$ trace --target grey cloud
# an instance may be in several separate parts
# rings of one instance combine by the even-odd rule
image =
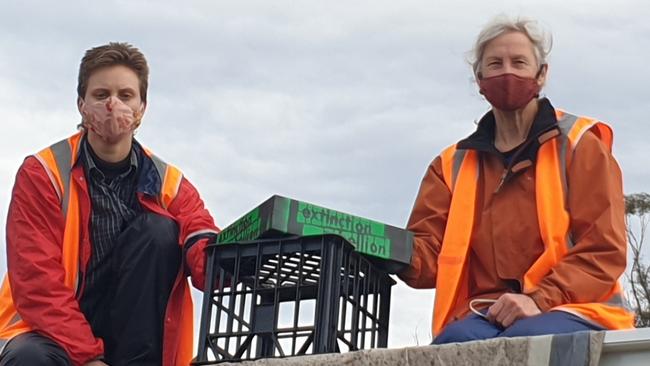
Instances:
[[[6,213],[13,176],[23,157],[72,132],[79,118],[74,104],[78,63],[85,49],[111,40],[128,41],[144,50],[151,66],[150,99],[143,127],[136,137],[163,157],[179,166],[198,188],[220,225],[226,225],[275,192],[397,225],[404,226],[426,166],[441,149],[470,133],[487,105],[478,94],[464,58],[482,24],[502,10],[540,17],[555,34],[550,79],[545,92],[556,106],[611,121],[616,130],[616,153],[624,172],[626,191],[648,191],[648,126],[645,122],[650,107],[647,102],[649,31],[645,20],[649,4],[632,0],[613,6],[609,3],[550,1],[451,2],[399,1],[319,2],[315,1],[169,2],[132,1],[56,3],[30,0],[4,4],[0,18],[0,119],[5,127],[0,164],[0,200]],[[429,341],[432,292],[411,290],[400,284],[394,288],[390,345],[412,344],[417,333],[421,345]]]

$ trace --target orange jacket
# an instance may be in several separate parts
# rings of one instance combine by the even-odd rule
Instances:
[[[7,225],[8,273],[0,290],[0,340],[7,341],[19,334],[33,330],[50,337],[63,347],[75,365],[81,365],[103,354],[103,342],[95,337],[79,307],[77,300],[83,291],[85,272],[91,254],[90,232],[90,199],[82,165],[76,164],[82,135],[78,133],[26,159],[18,172],[10,206]],[[145,149],[137,192],[140,203],[144,209],[169,217],[178,223],[180,230],[179,245],[195,243],[186,253],[186,262],[196,285],[202,283],[205,260],[204,250],[208,235],[216,234],[218,230],[195,189],[182,175],[178,169],[165,163]],[[163,345],[163,366],[188,365],[193,354],[193,308],[185,271],[185,266],[181,266],[169,299],[166,311]]]
[[[623,307],[623,295],[617,281],[625,267],[625,234],[623,200],[619,170],[611,155],[611,130],[605,125],[586,118],[578,118],[558,111],[559,126],[555,120],[555,113],[547,100],[540,100],[540,114],[546,113],[547,125],[534,131],[527,144],[534,144],[530,159],[514,158],[507,170],[496,155],[484,152],[452,146],[433,162],[423,182],[409,222],[409,227],[416,235],[413,259],[410,268],[399,276],[413,287],[437,287],[432,333],[438,334],[446,324],[465,315],[470,300],[478,297],[496,298],[507,291],[528,293],[543,311],[554,310],[569,311],[612,330],[633,327],[633,315]]]

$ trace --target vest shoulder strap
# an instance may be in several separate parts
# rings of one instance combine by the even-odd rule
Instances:
[[[573,152],[581,139],[588,130],[594,133],[607,148],[611,153],[613,142],[613,132],[610,126],[596,119],[589,117],[580,117],[558,109],[556,115],[561,133],[559,137],[559,151],[561,176],[562,182],[566,193],[567,183],[567,179],[566,174],[573,157]]]
[[[607,147],[611,152],[613,141],[613,133],[611,128],[607,124],[590,117],[580,117],[558,109],[556,115],[561,134],[560,135],[559,151],[563,185],[566,189],[566,173],[568,161],[570,163],[573,151],[586,132],[591,130]],[[467,154],[468,150],[458,149],[455,144],[444,149],[440,156],[442,161],[443,179],[452,194],[464,159]]]
[[[160,194],[158,198],[161,205],[166,209],[168,208],[176,197],[180,188],[182,182],[183,176],[182,172],[176,167],[167,163],[152,152],[151,150],[144,148],[145,154],[151,159],[162,182]]]
[[[441,154],[441,158],[443,173],[443,178],[449,190],[453,193],[458,176],[463,162],[468,151],[463,149],[457,149],[456,145],[452,145],[444,150]]]
[[[588,131],[593,132],[605,145],[611,152],[613,144],[613,132],[610,126],[601,121],[591,117],[581,116],[577,116],[561,110],[557,110],[556,115],[562,135],[566,137],[570,143],[570,148],[575,148],[582,137]]]
[[[33,155],[41,164],[46,172],[59,198],[65,218],[68,209],[70,188],[71,170],[79,150],[79,143],[81,139],[82,133],[80,132],[70,137],[60,141],[48,147]]]

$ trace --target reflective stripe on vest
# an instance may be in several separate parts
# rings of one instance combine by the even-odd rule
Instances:
[[[532,290],[555,264],[559,262],[573,245],[570,235],[570,220],[567,208],[567,161],[571,162],[571,153],[585,132],[591,131],[611,150],[613,138],[610,127],[591,118],[577,117],[561,111],[557,111],[558,123],[561,131],[560,135],[547,141],[540,146],[536,166],[536,199],[540,233],[546,249],[524,275],[524,291]],[[457,301],[468,301],[467,269],[466,264],[473,225],[479,169],[479,153],[474,150],[457,150],[455,145],[448,148],[441,154],[443,177],[452,195],[448,218],[441,249],[438,259],[438,270],[436,282],[436,293],[433,318],[433,335],[438,334],[450,320],[451,311]],[[624,294],[618,282],[602,299],[600,303],[567,304],[553,309],[568,311],[609,329],[633,328],[634,314],[625,308]]]
[[[150,151],[149,149],[145,148],[144,150],[146,155],[152,160],[157,171],[163,183],[161,189],[159,200],[160,203],[163,208],[167,209],[177,194],[182,180],[182,174],[180,170],[173,166],[164,162]]]
[[[80,226],[80,216],[78,200],[78,190],[72,182],[71,171],[78,157],[82,132],[58,142],[34,155],[44,168],[60,201],[61,209],[65,219],[64,235],[62,249],[62,264],[65,270],[64,284],[76,293],[81,279],[79,254],[80,246],[79,230]],[[32,329],[22,320],[14,307],[8,277],[5,275],[0,292],[0,342],[8,340]],[[166,210],[176,196],[182,180],[182,173],[176,168],[164,162],[147,150],[147,155],[152,159],[162,182],[160,195],[157,197],[160,203]]]

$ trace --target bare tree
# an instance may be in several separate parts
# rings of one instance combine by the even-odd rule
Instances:
[[[630,288],[630,300],[637,315],[636,323],[637,327],[646,327],[650,326],[650,265],[644,262],[643,247],[646,233],[650,219],[650,195],[646,193],[635,193],[625,197],[627,226],[627,235],[632,257],[632,265],[629,272],[626,275]]]

